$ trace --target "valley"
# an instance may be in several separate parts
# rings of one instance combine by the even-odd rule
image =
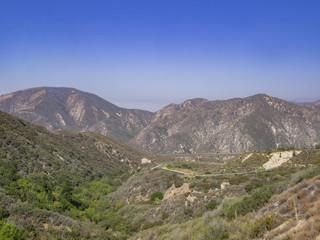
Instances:
[[[160,147],[163,151],[146,151],[141,148],[134,148],[133,139],[140,139],[151,129],[157,129],[163,141],[170,146],[175,146],[169,139],[173,132],[171,125],[179,132],[176,124],[182,124],[184,120],[177,120],[174,124],[166,126],[166,131],[157,127],[161,118],[166,118],[165,123],[170,124],[172,116],[165,111],[173,107],[173,114],[178,116],[177,111],[184,111],[191,106],[196,112],[202,104],[211,104],[204,100],[188,101],[180,106],[170,106],[152,115],[147,124],[142,130],[136,130],[134,138],[121,141],[99,133],[90,127],[76,131],[43,127],[0,111],[0,238],[11,239],[110,239],[114,240],[173,239],[195,240],[218,239],[317,239],[320,235],[320,146],[314,137],[312,146],[307,147],[303,145],[280,147],[276,145],[247,151],[232,144],[232,150],[226,151],[222,149],[208,148],[193,152],[184,147],[182,152]],[[317,136],[316,128],[319,116],[312,107],[300,108],[292,105],[289,111],[308,116],[311,125],[298,131],[311,131]],[[274,105],[280,100],[263,96],[254,96],[260,107]],[[257,128],[257,140],[264,132],[268,135],[268,130],[261,128],[259,115],[255,113]],[[34,114],[29,108],[30,100],[26,100],[24,107],[30,116]],[[199,117],[198,126],[194,124],[187,129],[195,129],[205,123]],[[252,99],[229,100],[228,104],[232,104]],[[243,125],[239,122],[232,129],[236,131],[237,127]],[[276,115],[285,122],[286,116]],[[297,119],[295,127],[300,126],[301,122]],[[113,123],[122,124],[122,119]],[[279,135],[279,140],[288,141]],[[39,95],[29,97],[36,100]],[[235,138],[240,142],[245,140],[241,138]],[[152,145],[158,142],[151,139]],[[25,111],[20,108],[20,115]],[[202,152],[206,149],[215,150]],[[265,103],[266,97],[269,103]],[[180,139],[179,144],[184,142]]]
[[[100,0],[34,1],[0,0],[0,240],[320,240],[320,0],[306,1],[268,1],[236,0],[226,1]]]

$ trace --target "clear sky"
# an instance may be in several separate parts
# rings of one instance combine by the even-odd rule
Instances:
[[[258,93],[263,93],[289,100],[320,100],[320,0],[195,0],[191,1],[187,0],[57,0],[0,0],[0,94],[7,93],[27,88],[43,86],[72,87],[96,94],[121,107],[145,109],[155,111],[170,103],[179,103],[187,99],[199,97],[212,100],[244,97]]]

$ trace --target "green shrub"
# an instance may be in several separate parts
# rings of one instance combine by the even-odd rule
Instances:
[[[193,214],[193,210],[190,208],[184,208],[184,210],[183,210],[185,215],[190,216],[194,215]]]
[[[203,233],[196,239],[198,240],[224,240],[229,239],[229,234],[231,229],[228,228],[228,226],[227,222],[222,219],[219,219],[219,221],[215,220],[214,220],[212,224],[205,228]]]
[[[177,189],[178,188],[182,186],[183,184],[183,179],[175,174],[172,174],[171,178],[168,180],[166,184],[167,184],[167,189],[171,187],[172,185],[173,183]]]
[[[265,232],[271,230],[278,225],[277,220],[277,216],[276,214],[271,212],[256,219],[252,221],[251,226],[249,232],[250,238],[261,238],[263,237]]]
[[[20,240],[24,239],[24,235],[23,231],[17,229],[16,226],[10,223],[5,220],[1,220],[3,221],[0,221],[0,239],[13,240]]]
[[[169,216],[170,215],[166,212],[162,212],[162,216],[161,214],[162,219],[167,219]]]
[[[245,196],[241,201],[236,203],[225,209],[225,215],[228,219],[232,219],[233,218],[237,215],[245,215],[250,212],[255,211],[259,209],[265,205],[271,197],[276,191],[276,188],[272,186],[265,186],[259,189],[258,189],[248,196]]]
[[[248,184],[245,186],[245,189],[248,194],[249,193],[250,193],[254,190],[258,188],[263,186],[264,185],[260,182],[252,182]]]
[[[207,203],[206,207],[208,210],[212,210],[216,208],[218,205],[215,199],[211,199],[213,200],[210,200],[208,204]]]
[[[161,200],[163,199],[163,194],[164,193],[160,192],[156,191],[158,192],[153,192],[150,197],[150,198],[151,201],[155,201],[156,199]]]

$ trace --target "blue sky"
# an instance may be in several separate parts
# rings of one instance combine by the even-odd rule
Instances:
[[[170,103],[179,103],[187,99],[200,97],[212,100],[244,97],[258,93],[263,93],[289,100],[320,100],[320,1],[274,0],[222,0],[218,1],[158,0],[141,1],[137,0],[49,0],[43,1],[27,0],[0,0],[0,94],[7,93],[27,88],[43,86],[72,87],[96,94],[122,107],[145,109],[155,111]]]

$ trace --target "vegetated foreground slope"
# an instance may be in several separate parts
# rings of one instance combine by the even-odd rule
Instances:
[[[124,221],[116,212],[121,205],[111,204],[106,195],[117,188],[129,173],[136,171],[141,165],[141,159],[152,160],[152,155],[134,149],[120,142],[95,133],[75,133],[64,130],[50,132],[44,128],[27,122],[0,111],[0,239],[6,239],[13,235],[19,240],[28,237],[32,239],[72,238],[77,239],[84,237],[90,239],[108,239],[108,236],[122,228],[116,225]],[[121,234],[126,235],[125,230]],[[105,228],[109,229],[108,234]]]
[[[174,168],[186,168],[196,174],[180,176],[151,167],[156,165],[155,156],[133,149],[119,142],[95,133],[73,133],[63,130],[53,132],[0,112],[0,238],[27,239],[195,239],[271,239],[294,238],[298,231],[301,239],[315,239],[320,233],[319,201],[320,149],[290,150],[280,152],[263,151],[238,155],[223,165],[206,162],[187,162],[175,163]],[[282,166],[258,172],[273,156],[289,152],[293,152]]]
[[[121,108],[95,95],[70,88],[57,88],[42,87],[38,88],[28,89],[0,96],[0,111],[4,111],[28,121],[39,124],[51,130],[64,129],[75,131],[95,131],[100,133],[123,141],[127,141],[137,134],[143,128],[150,122],[153,113],[141,110],[134,110]]]
[[[150,124],[139,133],[134,140],[136,145],[146,150],[158,153],[196,153],[219,152],[243,152],[257,150],[276,149],[280,147],[312,147],[320,142],[320,112],[314,107],[301,106],[276,98],[261,94],[245,98],[240,98],[223,101],[209,101],[205,99],[198,99],[188,100],[183,103],[178,105],[172,104],[158,111]]]
[[[118,212],[132,223],[131,227],[140,230],[130,239],[191,239],[195,240],[214,239],[287,239],[290,235],[292,240],[297,236],[303,239],[315,239],[320,233],[319,193],[320,149],[265,151],[242,154],[232,159],[224,165],[216,165],[205,162],[174,162],[174,168],[191,170],[194,175],[177,176],[157,169],[152,171],[145,169],[133,175],[114,192],[109,194],[108,198],[114,201],[124,200],[125,204]],[[266,170],[262,166],[276,155],[285,155],[289,152],[293,153],[288,161],[283,162],[281,166]]]

